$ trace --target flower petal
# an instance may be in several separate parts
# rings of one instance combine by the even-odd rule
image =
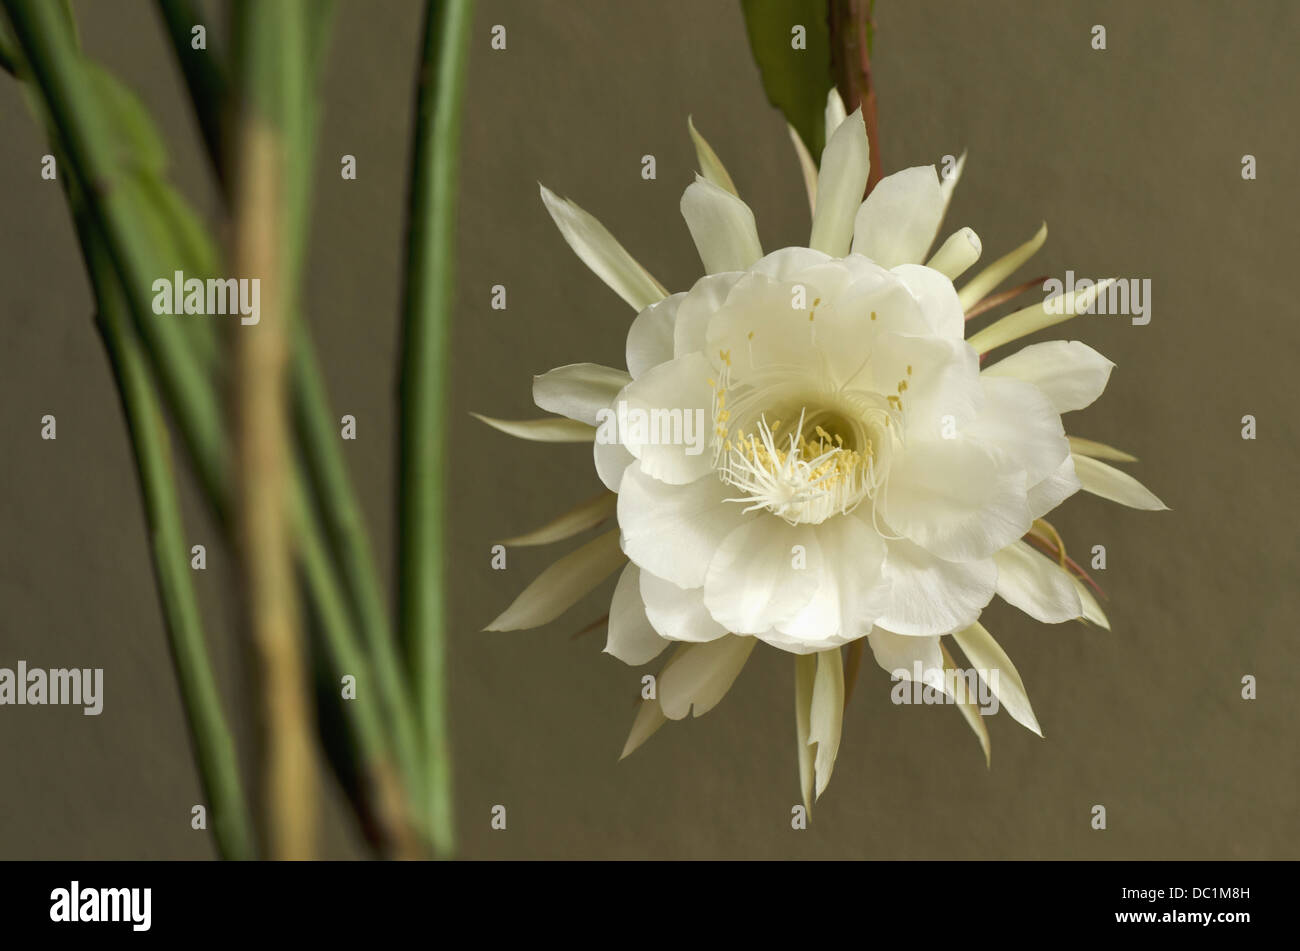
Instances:
[[[1074,583],[1081,602],[1084,620],[1108,630],[1111,628],[1108,618],[1093,594],[1083,582],[1075,577]]]
[[[594,464],[601,481],[613,492],[619,492],[624,474],[628,467],[636,461],[623,445],[617,441],[605,442],[598,439],[594,444],[593,454]]]
[[[963,227],[952,234],[926,263],[926,266],[941,273],[951,281],[955,280],[978,260],[982,251],[982,244],[976,233],[968,227]]]
[[[586,423],[564,418],[555,417],[527,420],[505,420],[486,416],[471,412],[471,416],[502,432],[525,440],[544,442],[589,442],[595,440],[596,428]]]
[[[657,699],[642,700],[638,707],[638,711],[619,759],[624,759],[650,738],[667,720]]]
[[[702,353],[691,353],[647,370],[640,378],[629,383],[618,396],[619,402],[625,404],[627,425],[618,432],[618,440],[640,463],[643,472],[662,481],[678,485],[687,484],[713,471],[712,455],[708,450],[711,434],[713,389],[711,383],[715,374]],[[618,416],[616,421],[621,427],[625,419]]]
[[[981,355],[1040,330],[1061,323],[1082,312],[1086,312],[1098,295],[1114,283],[1114,279],[1106,279],[1082,290],[1075,290],[1035,304],[1001,318],[970,337],[968,343]]]
[[[490,631],[506,631],[533,628],[548,623],[561,615],[624,563],[626,559],[619,547],[618,531],[610,531],[597,537],[549,566],[522,592],[508,608],[484,629]]]
[[[940,558],[967,561],[987,558],[1027,532],[1032,522],[1026,502],[1026,485],[1023,473],[1003,469],[986,449],[972,441],[958,439],[911,443],[891,464],[888,480],[878,500],[881,513],[891,527]]]
[[[724,696],[736,679],[757,642],[753,638],[729,636],[708,643],[681,645],[670,659],[658,679],[658,695],[661,708],[669,719],[680,720],[690,713],[697,717],[711,710]]]
[[[1075,471],[1084,490],[1101,497],[1133,508],[1158,511],[1169,509],[1163,502],[1131,475],[1090,457],[1074,454]]]
[[[563,366],[534,377],[533,396],[535,404],[540,408],[591,425],[598,424],[598,411],[608,408],[620,391],[632,381],[630,375],[625,371],[590,363],[581,363]]]
[[[816,203],[818,171],[817,166],[797,130],[791,125],[787,124],[787,130],[798,160],[808,202],[810,213],[815,212]]]
[[[934,166],[922,166],[905,169],[884,177],[864,200],[857,211],[853,227],[852,252],[863,255],[888,268],[907,263],[918,264],[924,261],[936,235],[944,209],[943,195]]]
[[[1103,391],[1115,364],[1082,342],[1055,340],[1029,345],[983,370],[983,375],[990,377],[1010,377],[1035,385],[1047,396],[1058,414],[1085,408],[1097,399]]]
[[[713,620],[704,604],[702,587],[686,589],[643,570],[640,575],[640,593],[648,619],[660,636],[670,640],[700,643],[711,641],[726,635],[728,630]]]
[[[844,257],[849,251],[854,229],[854,215],[862,199],[869,172],[869,151],[865,125],[859,108],[840,124],[824,148],[818,178],[817,203],[813,218],[809,247],[837,257]]]
[[[983,626],[977,622],[969,627],[954,633],[953,637],[972,665],[1013,719],[1041,737],[1042,732],[1034,714],[1021,678],[1010,658]]]
[[[697,588],[703,586],[710,560],[727,535],[752,516],[744,516],[739,505],[723,501],[731,492],[711,474],[685,486],[668,485],[645,474],[639,464],[628,467],[621,484],[617,510],[619,524],[623,534],[623,549],[631,559],[645,570],[684,588]]]
[[[998,572],[996,592],[1006,601],[1038,620],[1047,623],[1058,623],[1078,618],[1083,614],[1081,603],[1069,573],[1022,541],[1017,541],[993,556]]]
[[[802,800],[806,809],[810,809],[813,799],[815,764],[815,748],[810,738],[811,722],[811,708],[817,665],[816,655],[799,655],[795,659],[795,698],[797,750]]]
[[[763,256],[752,210],[740,198],[698,175],[696,181],[687,187],[681,199],[681,211],[699,253],[706,272],[712,274],[746,269]]]
[[[964,169],[964,165],[967,157],[967,153],[965,149],[958,158],[950,174],[941,175],[941,187],[944,203],[944,216],[945,218],[956,187],[959,182]]]
[[[834,517],[814,527],[823,566],[818,587],[810,603],[790,618],[775,625],[776,633],[785,636],[781,639],[759,634],[761,639],[787,650],[802,653],[826,649],[866,635],[879,615],[887,609],[889,602],[889,585],[882,571],[886,545],[879,534],[858,517]]]
[[[1079,490],[1081,486],[1075,472],[1073,457],[1068,454],[1061,464],[1051,475],[1027,490],[1027,503],[1030,514],[1035,519],[1043,517]]]
[[[944,561],[905,539],[889,540],[884,570],[891,585],[889,610],[877,621],[877,626],[894,633],[914,636],[944,634],[974,622],[994,595],[997,571],[992,558],[962,563]]]
[[[991,746],[989,734],[978,703],[967,696],[957,703],[958,708],[977,737],[985,756],[987,767],[991,765]],[[956,666],[946,648],[941,643],[940,647],[943,654],[946,670],[956,671]]]
[[[810,602],[818,587],[824,567],[821,551],[811,525],[791,525],[766,512],[731,531],[713,555],[704,579],[704,602],[713,618],[736,634],[755,634],[763,632],[798,612]],[[802,558],[795,554],[800,547]]]
[[[623,247],[599,221],[572,202],[558,197],[544,186],[540,186],[542,198],[550,215],[566,241],[578,257],[608,286],[637,311],[666,296],[667,292]]]
[[[821,250],[793,246],[776,250],[766,255],[749,270],[753,273],[762,274],[780,281],[791,281],[803,272],[815,266],[834,262],[835,258]]]
[[[819,798],[829,783],[840,746],[845,692],[841,651],[837,648],[819,653],[810,707],[809,742],[816,745],[814,766],[815,780],[815,798]]]
[[[939,271],[917,264],[903,264],[892,267],[892,273],[901,279],[919,305],[927,324],[935,334],[948,340],[963,340],[965,335],[964,315],[951,281]]]
[[[686,296],[685,292],[680,292],[653,304],[642,310],[633,321],[629,329],[626,344],[626,363],[631,377],[636,380],[649,369],[672,359],[676,316],[680,304]]]
[[[1060,417],[1045,395],[1034,385],[1016,379],[981,377],[984,396],[979,416],[964,428],[963,435],[980,442],[992,453],[1006,464],[1026,472],[1026,486],[1036,485],[1053,474],[1069,454],[1068,442],[1065,437]]]
[[[694,145],[701,173],[705,179],[734,195],[739,195],[736,187],[728,172],[716,153],[694,125],[692,117],[688,116],[688,130]]]
[[[631,666],[637,666],[648,662],[660,654],[669,642],[659,635],[648,619],[640,592],[641,570],[634,564],[628,564],[621,574],[613,595],[609,615],[607,641],[604,651]]]
[[[827,100],[824,110],[824,141],[829,142],[837,130],[847,117],[847,110],[845,104],[836,87],[832,86],[827,95]]]
[[[615,514],[617,499],[615,495],[607,491],[602,491],[531,532],[502,540],[500,544],[512,547],[522,547],[543,545],[566,539],[594,527]]]
[[[676,358],[704,350],[709,322],[715,313],[719,310],[738,279],[743,275],[741,271],[706,276],[697,281],[678,306],[674,329],[673,354]]]
[[[967,310],[990,293],[999,284],[1026,262],[1041,248],[1047,237],[1047,227],[1044,221],[1036,234],[1031,239],[995,261],[980,272],[958,292],[963,310]]]
[[[920,664],[920,682],[945,693],[944,666],[939,636],[911,636],[894,633],[878,627],[871,631],[868,642],[877,664],[895,680],[917,681],[916,664]]]
[[[1067,438],[1072,452],[1077,455],[1089,456],[1095,458],[1123,462],[1134,462],[1138,461],[1136,456],[1103,443],[1079,437],[1069,436]]]

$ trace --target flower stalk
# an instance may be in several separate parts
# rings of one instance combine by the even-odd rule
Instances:
[[[152,313],[149,290],[153,276],[172,273],[185,243],[168,221],[161,225],[153,198],[161,181],[140,181],[139,169],[119,168],[113,116],[105,113],[62,6],[23,0],[3,0],[14,26],[8,69],[36,86],[60,167],[84,198],[79,212],[100,237],[107,265],[116,273],[127,310],[165,405],[173,416],[202,487],[223,531],[231,532],[231,477],[227,436],[214,381],[221,373],[209,325],[160,320]],[[396,770],[394,727],[382,717],[390,693],[372,672],[370,656],[357,640],[359,625],[353,616],[358,570],[342,578],[321,522],[348,509],[337,504],[337,478],[330,493],[312,494],[323,481],[307,474],[324,453],[304,451],[308,468],[294,464],[289,502],[301,574],[330,676],[351,674],[378,694],[382,705],[339,703],[357,765],[362,805],[378,846],[388,854],[414,855],[421,851],[409,826],[405,769]],[[319,432],[334,435],[322,384],[302,396],[296,386],[296,407],[320,421]],[[314,8],[307,39],[309,64],[314,71],[320,64],[328,5]],[[295,383],[303,366],[315,366],[306,329],[294,323]],[[307,179],[299,175],[294,192],[294,206],[305,211]],[[296,267],[301,260],[304,228],[296,226],[292,258]],[[368,549],[357,547],[351,565],[369,560]],[[364,631],[390,631],[382,608],[383,625],[367,624]],[[371,563],[368,569],[372,590],[380,589]],[[309,123],[302,121],[296,133],[305,141]],[[352,518],[350,530],[365,533],[358,517]]]
[[[448,423],[449,356],[454,288],[454,250],[461,118],[473,0],[430,0],[426,6],[409,194],[401,369],[400,528],[400,609],[402,634],[412,665],[424,748],[423,821],[436,853],[445,856],[453,851],[449,734],[447,723],[445,542]]]
[[[193,742],[201,783],[212,814],[213,831],[219,854],[226,859],[255,858],[254,836],[241,781],[237,753],[210,663],[201,615],[185,556],[187,549],[163,412],[139,341],[131,327],[115,272],[84,214],[77,214],[77,229],[89,269],[97,305],[97,322],[113,368],[135,456],[153,555],[154,569],[176,675]]]

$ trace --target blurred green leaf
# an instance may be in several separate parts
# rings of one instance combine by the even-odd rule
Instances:
[[[11,74],[17,74],[17,45],[10,34],[4,21],[0,17],[0,68]]]
[[[789,124],[794,127],[814,158],[819,160],[824,143],[824,113],[827,95],[833,83],[825,4],[806,0],[741,0],[750,47],[760,71],[765,92],[771,104],[781,110]],[[795,27],[804,28],[800,43],[806,48],[796,48]]]
[[[84,60],[83,66],[89,84],[110,120],[104,127],[111,129],[113,137],[112,150],[114,161],[118,167],[148,174],[160,174],[166,169],[167,159],[165,146],[146,108],[133,91],[105,69],[92,61]]]

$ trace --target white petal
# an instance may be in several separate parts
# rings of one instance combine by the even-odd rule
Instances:
[[[543,185],[541,195],[549,213],[566,241],[581,260],[618,295],[637,311],[666,296],[667,292],[619,243],[599,221],[572,202],[558,197]]]
[[[686,588],[697,588],[703,585],[710,560],[727,535],[751,516],[743,516],[740,505],[723,501],[732,493],[716,477],[708,475],[686,486],[668,485],[645,474],[638,464],[628,467],[620,489],[617,512],[619,525],[623,533],[623,548],[630,558],[648,572]]]
[[[943,214],[944,200],[934,166],[907,168],[883,178],[860,205],[854,221],[852,251],[865,256],[888,268],[907,263],[918,264],[925,260],[927,253],[935,238]]]
[[[810,603],[790,618],[775,625],[776,633],[786,637],[780,639],[760,634],[760,639],[796,653],[827,649],[868,634],[875,620],[889,607],[889,585],[882,571],[885,552],[885,542],[864,520],[850,517],[834,517],[814,527],[823,565],[819,586]]]
[[[947,443],[977,416],[984,397],[984,389],[980,381],[978,357],[963,341],[930,336],[910,336],[906,334],[883,333],[874,338],[860,386],[879,394],[901,393],[907,444],[941,439]]]
[[[687,187],[681,200],[681,210],[707,273],[712,274],[746,269],[763,255],[752,210],[735,195],[700,176],[696,181]]]
[[[602,491],[595,496],[583,502],[537,529],[531,532],[503,540],[499,543],[511,547],[523,547],[550,544],[576,535],[599,524],[615,514],[617,500],[615,495],[607,491]]]
[[[817,664],[816,655],[809,654],[795,657],[795,696],[797,748],[802,800],[806,808],[810,808],[813,800],[815,757],[815,748],[810,739],[810,716]]]
[[[736,187],[725,167],[713,149],[695,127],[692,118],[688,116],[688,129],[695,148],[701,172],[704,178],[734,195],[739,195]]]
[[[1089,457],[1075,454],[1074,459],[1075,470],[1083,489],[1093,494],[1130,507],[1147,510],[1168,510],[1167,506],[1149,490],[1129,474]]]
[[[820,547],[810,526],[789,524],[766,512],[734,529],[718,548],[709,564],[704,583],[704,603],[715,620],[737,634],[760,634],[791,617],[807,605],[817,590],[824,567]],[[796,557],[796,546],[802,547],[802,558]]]
[[[1033,486],[1052,475],[1069,454],[1068,442],[1065,437],[1060,417],[1045,395],[1034,385],[1016,379],[981,377],[984,397],[979,416],[962,430],[963,435],[980,442],[1007,465],[1016,467],[1027,474],[1026,486]]]
[[[793,246],[776,250],[766,255],[752,267],[751,272],[766,275],[780,281],[791,281],[803,272],[818,265],[826,264],[836,261],[832,256],[821,250]]]
[[[632,379],[626,371],[589,363],[580,363],[559,367],[533,378],[533,399],[539,408],[591,425],[598,424],[598,411],[608,408],[616,396]]]
[[[889,610],[878,620],[876,625],[892,632],[908,635],[927,635],[944,634],[974,622],[994,595],[997,571],[992,558],[964,563],[946,562],[904,539],[889,541],[884,569],[891,586]]]
[[[818,653],[816,672],[810,708],[809,742],[816,745],[814,769],[815,777],[815,798],[819,798],[829,783],[840,745],[845,692],[841,651],[836,648]]]
[[[701,643],[714,640],[727,634],[727,630],[712,619],[703,603],[703,588],[686,589],[643,570],[640,575],[640,591],[646,614],[651,624],[661,637],[671,640]]]
[[[633,379],[639,378],[649,369],[672,359],[675,324],[678,307],[687,294],[679,292],[642,310],[633,321],[628,333],[626,345],[626,359],[628,371]]]
[[[1067,438],[1072,452],[1077,455],[1089,456],[1095,458],[1123,462],[1138,462],[1138,457],[1104,443],[1078,437],[1070,436]]]
[[[525,440],[544,442],[588,442],[594,440],[596,435],[596,428],[586,423],[557,417],[528,420],[503,420],[471,412],[471,416],[502,432]]]
[[[1077,341],[1048,341],[1027,346],[985,369],[983,376],[1012,377],[1035,385],[1048,397],[1058,414],[1081,409],[1095,401],[1103,391],[1115,364],[1084,343]]]
[[[1068,455],[1053,474],[1027,490],[1027,503],[1031,517],[1035,519],[1043,517],[1058,506],[1081,488],[1079,481],[1075,473],[1073,457]]]
[[[954,634],[954,639],[1000,703],[1015,720],[1037,735],[1042,736],[1041,729],[1033,712],[1021,677],[1008,656],[983,626],[977,623]],[[996,678],[990,675],[996,671]]]
[[[1047,227],[1044,222],[1034,237],[994,262],[980,272],[960,290],[959,295],[963,310],[968,310],[976,303],[985,297],[1004,280],[1028,260],[1041,248],[1047,237]]]
[[[640,592],[641,570],[634,564],[628,564],[624,569],[615,588],[609,613],[607,643],[603,651],[632,666],[644,664],[658,656],[669,642],[660,636],[648,620]]]
[[[657,699],[644,700],[639,704],[637,714],[624,747],[620,755],[620,760],[627,757],[654,734],[667,720]]]
[[[1080,313],[1086,312],[1098,295],[1114,283],[1114,279],[1106,279],[1081,291],[1077,290],[1035,304],[1001,318],[973,335],[968,342],[977,353],[984,354],[996,348],[1048,327],[1061,323]]]
[[[927,323],[936,334],[948,340],[964,340],[965,324],[964,315],[951,281],[938,271],[918,264],[893,265],[891,272],[901,279],[919,305]]]
[[[594,444],[593,454],[595,467],[598,475],[607,488],[616,493],[620,490],[621,484],[625,471],[636,460],[620,442],[605,442],[598,440]]]
[[[753,636],[758,640],[768,644],[784,652],[798,656],[811,655],[827,650],[840,647],[858,638],[842,633],[826,636],[809,637],[805,636],[798,638],[782,633],[779,627],[774,627]]]
[[[490,631],[508,631],[538,627],[555,619],[592,590],[615,570],[622,566],[626,559],[619,547],[618,531],[611,531],[597,537],[545,569],[515,600],[507,609],[484,629]]]
[[[986,760],[986,766],[991,765],[991,745],[987,727],[983,719],[978,702],[974,699],[967,697],[956,704],[959,710],[976,736],[980,744]],[[946,648],[941,643],[940,648],[943,654],[946,670],[957,671],[956,666]]]
[[[714,471],[709,446],[711,436],[713,388],[710,382],[716,374],[701,353],[691,353],[647,370],[640,378],[629,383],[618,395],[618,402],[625,405],[629,425],[618,433],[619,442],[641,462],[642,471],[662,481],[678,485],[686,484]],[[638,413],[645,424],[640,429],[634,424]]]
[[[952,234],[925,265],[930,268],[940,272],[950,280],[955,280],[978,260],[982,251],[982,244],[976,233],[968,227],[964,227]]]
[[[798,160],[808,202],[810,213],[815,211],[816,204],[818,171],[817,166],[797,130],[791,125],[787,124],[787,130]]]
[[[1093,594],[1084,582],[1076,578],[1074,583],[1081,602],[1083,613],[1083,618],[1087,621],[1110,631],[1111,627],[1108,618]]]
[[[704,276],[694,285],[678,307],[674,330],[674,357],[681,357],[704,349],[709,322],[721,306],[738,279],[742,276],[742,271]]]
[[[868,642],[877,664],[895,680],[919,681],[940,691],[945,691],[943,656],[941,652],[939,636],[911,636],[893,633],[878,627],[869,634]],[[918,662],[920,666],[920,677],[916,677]]]
[[[711,710],[724,696],[736,679],[757,642],[753,638],[728,636],[705,644],[690,644],[679,646],[658,678],[658,692],[661,709],[669,719],[680,720],[690,713],[697,717]]]
[[[1082,608],[1077,591],[1068,572],[1024,542],[1018,541],[992,556],[998,569],[997,594],[1011,604],[1038,620],[1048,623],[1058,623],[1082,616]]]
[[[809,247],[842,258],[848,253],[853,236],[854,216],[864,193],[869,171],[869,150],[864,122],[859,108],[840,124],[823,151],[818,180],[817,203],[813,218]]]
[[[959,182],[964,169],[964,165],[967,157],[967,153],[964,149],[962,153],[958,158],[950,174],[941,175],[941,189],[943,196],[945,218],[956,187]]]
[[[832,86],[828,93],[826,105],[824,111],[824,141],[829,142],[834,134],[847,117],[847,112],[845,104],[836,87]]]
[[[1026,502],[1024,473],[1004,470],[989,452],[973,442],[958,439],[911,443],[891,465],[888,480],[878,500],[881,513],[891,527],[939,557],[966,562],[986,558],[1026,533],[1032,522]]]

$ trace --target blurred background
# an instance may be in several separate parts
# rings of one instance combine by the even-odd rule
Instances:
[[[885,172],[970,150],[947,224],[975,228],[991,261],[1049,222],[1048,245],[1022,273],[1151,279],[1151,324],[1087,316],[1033,339],[1081,338],[1118,363],[1102,401],[1066,420],[1069,431],[1135,452],[1134,473],[1173,509],[1140,513],[1080,493],[1052,517],[1076,558],[1102,543],[1112,631],[1040,624],[996,601],[982,619],[1016,662],[1047,738],[1041,740],[1002,715],[992,722],[992,769],[955,709],[891,705],[888,676],[867,662],[847,714],[835,778],[805,831],[790,830],[790,809],[798,800],[790,658],[760,647],[727,698],[704,718],[672,723],[620,764],[642,674],[601,653],[604,630],[572,636],[606,611],[613,579],[555,623],[534,632],[480,632],[552,559],[582,543],[511,551],[507,571],[490,569],[493,540],[534,528],[599,488],[587,447],[518,443],[467,416],[532,417],[531,375],[580,360],[619,365],[631,311],[572,256],[541,207],[539,181],[593,213],[671,290],[687,289],[701,271],[677,204],[696,167],[685,118],[692,114],[755,212],[766,249],[806,242],[809,211],[782,118],[766,102],[734,1],[662,0],[653,4],[480,0],[472,48],[464,140],[452,414],[451,699],[460,854],[468,858],[1300,858],[1295,485],[1298,327],[1293,289],[1299,96],[1288,42],[1300,29],[1297,4],[946,2],[877,0],[874,67]],[[74,707],[0,707],[0,858],[209,858],[210,836],[190,829],[190,808],[202,800],[163,631],[127,435],[62,194],[38,174],[46,146],[12,81],[0,82],[0,535],[0,665],[104,667],[105,709],[95,718]],[[405,193],[421,9],[414,0],[340,0],[326,79],[305,303],[337,412],[357,417],[358,440],[344,444],[388,582],[393,580],[395,389]],[[199,134],[153,4],[140,0],[74,2],[86,50],[138,92],[167,133],[175,181],[203,210],[217,207]],[[253,693],[240,664],[230,560],[192,485],[187,485],[186,529],[208,549],[208,572],[196,576],[227,708],[248,751]],[[326,856],[366,854],[338,793],[326,813]],[[339,178],[341,155],[357,156],[357,181]],[[58,440],[38,438],[44,414],[58,417]],[[490,309],[492,285],[507,286],[508,309]],[[1245,674],[1258,678],[1258,700],[1240,699]],[[1244,154],[1257,157],[1258,180],[1241,180]],[[508,807],[508,829],[490,829],[495,804]],[[1241,439],[1243,415],[1258,418],[1258,439]],[[1106,806],[1108,829],[1090,828],[1093,805]],[[495,24],[507,27],[507,49],[490,49]],[[1093,25],[1106,26],[1107,50],[1091,48]],[[657,179],[640,177],[645,154],[656,156]]]

